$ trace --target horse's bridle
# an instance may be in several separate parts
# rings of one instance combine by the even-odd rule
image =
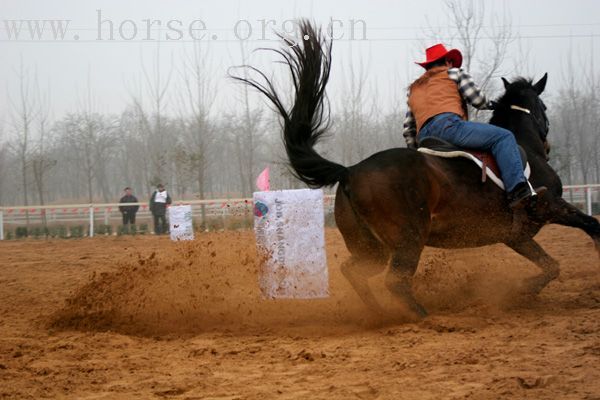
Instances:
[[[547,136],[549,131],[549,121],[545,113],[546,107],[542,100],[538,98],[539,105],[542,110],[541,114],[542,118],[541,119],[533,113],[532,113],[530,109],[526,108],[516,105],[510,105],[510,109],[522,112],[528,115],[533,119],[537,129],[540,137],[543,142],[546,153],[546,157],[548,160],[548,155],[550,151],[550,147],[547,140]]]

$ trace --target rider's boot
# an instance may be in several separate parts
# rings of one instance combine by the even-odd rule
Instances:
[[[543,186],[533,189],[529,183],[530,182],[521,182],[507,195],[509,203],[509,207],[513,210],[518,210],[522,209],[528,205],[534,196],[543,196],[546,191],[547,191],[547,187]]]

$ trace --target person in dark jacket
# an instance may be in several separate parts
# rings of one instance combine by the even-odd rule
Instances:
[[[162,184],[157,184],[157,190],[152,193],[150,200],[150,210],[154,218],[154,230],[155,234],[159,235],[168,232],[168,227],[166,217],[166,209],[168,205],[172,202],[171,198],[167,192]]]
[[[139,205],[119,205],[119,210],[122,214],[123,224],[125,232],[129,232],[134,227],[136,214],[139,208]],[[119,203],[123,204],[128,203],[137,203],[138,199],[132,194],[132,190],[129,186],[124,189],[125,195],[120,199]]]

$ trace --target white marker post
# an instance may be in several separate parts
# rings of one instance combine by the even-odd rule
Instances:
[[[90,238],[94,236],[94,209],[93,205],[90,205],[89,208],[89,236]]]
[[[298,298],[303,299],[328,297],[328,273],[325,250],[323,194],[322,190],[301,189],[263,192],[255,192],[253,196],[254,212],[254,226],[259,257],[261,261],[261,269],[259,275],[259,285],[265,298]]]

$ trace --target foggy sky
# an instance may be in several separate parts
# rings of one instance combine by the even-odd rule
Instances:
[[[88,80],[97,111],[119,113],[130,103],[132,94],[140,93],[138,88],[142,80],[141,62],[151,71],[153,59],[159,50],[160,67],[166,79],[167,71],[174,69],[170,88],[176,92],[180,83],[178,69],[182,55],[191,48],[194,42],[187,37],[182,40],[143,40],[146,34],[145,19],[160,20],[164,27],[153,32],[164,37],[166,23],[170,20],[182,20],[183,31],[192,20],[202,20],[206,27],[207,38],[200,45],[209,51],[210,66],[218,91],[216,113],[237,106],[231,99],[240,90],[226,76],[227,67],[242,63],[241,46],[249,57],[247,61],[279,74],[286,74],[268,63],[265,56],[250,53],[257,47],[273,47],[277,43],[261,39],[261,20],[274,20],[278,29],[284,20],[300,17],[308,17],[324,24],[332,18],[343,22],[347,28],[352,19],[365,21],[367,40],[348,40],[349,30],[340,30],[347,36],[334,44],[332,81],[328,94],[334,99],[340,94],[351,64],[355,70],[362,68],[367,74],[367,82],[371,88],[377,87],[378,95],[384,103],[403,95],[404,87],[422,71],[413,61],[421,61],[424,56],[423,46],[433,44],[423,32],[428,25],[441,29],[446,45],[452,47],[451,33],[446,30],[444,1],[284,1],[280,0],[160,1],[66,1],[3,0],[0,4],[0,80],[2,87],[0,98],[0,121],[6,121],[10,112],[9,97],[16,99],[18,95],[16,72],[22,59],[23,65],[31,71],[36,69],[41,88],[50,92],[52,114],[58,119],[67,112],[79,110]],[[600,2],[592,0],[505,0],[484,2],[488,12],[510,15],[513,33],[522,36],[510,48],[510,59],[502,66],[505,76],[523,75],[538,78],[545,72],[550,73],[546,96],[552,96],[563,79],[567,60],[571,60],[575,66],[596,64],[600,49]],[[8,40],[3,21],[19,19],[66,19],[71,20],[65,41]],[[125,40],[118,37],[114,40],[97,40],[98,9],[103,19],[113,20],[115,32],[124,20],[132,20],[138,30],[135,40]],[[241,42],[235,37],[234,28],[239,20],[246,20],[253,29],[251,40]],[[513,67],[521,54],[528,54],[528,64],[517,72]],[[267,40],[274,36],[268,28]],[[172,98],[169,103],[172,110],[175,102]],[[125,29],[125,35],[133,34]]]

